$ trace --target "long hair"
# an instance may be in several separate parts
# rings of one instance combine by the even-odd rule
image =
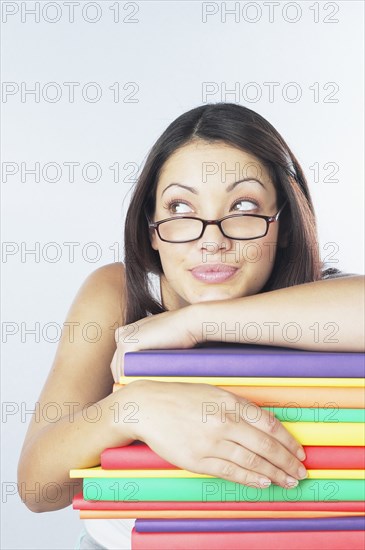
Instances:
[[[148,283],[148,272],[159,274],[163,273],[158,251],[154,250],[151,245],[146,214],[151,218],[155,209],[156,189],[160,173],[165,162],[178,148],[200,139],[208,143],[223,142],[255,156],[268,170],[277,192],[277,202],[279,206],[287,199],[287,203],[281,214],[279,227],[278,244],[284,234],[286,246],[277,248],[273,269],[269,278],[259,293],[314,281],[321,279],[321,267],[314,210],[306,179],[300,165],[284,140],[274,127],[262,116],[248,108],[233,103],[215,103],[197,107],[181,115],[171,123],[154,144],[149,153],[134,189],[126,216],[124,235],[124,257],[126,281],[125,325],[147,316],[148,313],[157,314],[166,310],[152,298]]]

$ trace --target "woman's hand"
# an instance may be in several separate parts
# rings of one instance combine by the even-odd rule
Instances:
[[[149,349],[193,348],[198,342],[192,322],[194,319],[194,314],[191,306],[187,306],[178,310],[168,311],[155,315],[144,318],[134,323],[117,328],[115,332],[115,339],[117,346],[111,365],[114,381],[118,382],[120,377],[123,373],[124,353]]]
[[[305,458],[303,449],[276,418],[253,403],[222,389],[208,384],[159,382],[141,379],[127,385],[130,398],[137,408],[135,416],[137,422],[131,426],[133,438],[144,442],[161,457],[180,468],[193,472],[206,474],[247,485],[255,484],[260,487],[268,487],[270,480],[284,487],[295,487],[297,479],[305,478],[306,471],[297,457]]]
[[[301,479],[298,469],[302,466],[297,453],[302,451],[301,461],[305,458],[303,449],[276,418],[255,404],[222,389],[208,384],[199,384],[158,382],[142,379],[128,384],[128,391],[138,410],[138,422],[130,426],[133,438],[143,441],[160,456],[179,467],[193,472],[202,473],[244,484],[254,484],[264,487],[272,481],[284,487],[295,486],[296,479]],[[144,318],[132,324],[120,327],[114,332],[117,348],[111,364],[114,379],[117,383],[122,373],[125,352],[147,349],[190,348],[199,343],[193,324],[194,316],[193,305]]]

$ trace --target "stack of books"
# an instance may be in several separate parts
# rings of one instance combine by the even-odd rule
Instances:
[[[83,479],[83,492],[74,497],[73,508],[79,510],[81,519],[114,519],[137,518],[132,533],[132,549],[253,549],[364,549],[365,533],[365,429],[364,354],[315,352],[273,347],[217,344],[181,350],[150,350],[126,353],[124,359],[124,375],[114,387],[114,391],[137,379],[212,384],[251,401],[275,415],[292,435],[304,446],[308,476],[293,489],[286,489],[273,484],[267,488],[248,486],[180,469],[157,455],[145,444],[137,441],[129,446],[107,449],[101,454],[100,467],[70,470],[70,477]],[[217,404],[206,403],[202,405],[202,420],[209,422],[209,416],[216,413]]]

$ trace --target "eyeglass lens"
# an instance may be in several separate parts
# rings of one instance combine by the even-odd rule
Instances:
[[[221,225],[224,232],[229,238],[236,239],[250,239],[262,237],[266,232],[267,226],[265,219],[252,216],[238,216],[223,220]],[[196,219],[192,219],[177,218],[159,224],[159,232],[162,239],[175,242],[182,242],[199,238],[203,228],[203,221]]]

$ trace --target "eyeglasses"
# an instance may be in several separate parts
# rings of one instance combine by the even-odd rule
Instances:
[[[248,214],[232,214],[216,220],[206,220],[195,217],[187,216],[168,218],[155,222],[151,222],[147,216],[149,228],[156,229],[159,237],[163,241],[173,243],[184,243],[194,241],[201,238],[207,225],[218,225],[223,235],[227,238],[237,240],[250,240],[264,237],[268,232],[270,223],[278,221],[279,216],[287,202],[286,200],[278,212],[273,216],[268,216]]]

